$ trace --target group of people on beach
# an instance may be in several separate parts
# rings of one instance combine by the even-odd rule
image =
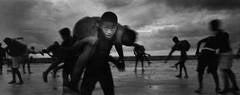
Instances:
[[[7,46],[3,48],[1,42],[0,45],[0,74],[2,74],[3,70],[3,65],[6,64],[11,68],[12,76],[12,81],[9,82],[9,84],[18,84],[20,85],[24,83],[20,73],[19,70],[20,65],[22,65],[23,68],[22,69],[24,74],[26,73],[25,66],[26,64],[27,66],[28,72],[29,74],[33,73],[31,71],[30,63],[33,62],[33,56],[30,56],[30,54],[37,54],[34,47],[32,45],[29,49],[26,45],[19,41],[17,41],[23,39],[21,38],[10,38],[8,37],[3,40],[3,41]],[[19,82],[16,82],[16,75],[18,76]],[[10,62],[7,57],[8,54],[11,58]]]
[[[120,71],[125,71],[125,66],[123,54],[122,45],[131,46],[133,45],[136,39],[136,32],[127,26],[122,25],[118,23],[118,19],[116,14],[112,12],[106,12],[100,17],[86,17],[79,20],[75,25],[73,29],[73,35],[71,35],[71,30],[68,28],[62,28],[59,32],[63,40],[61,44],[56,42],[52,45],[51,45],[46,49],[42,52],[46,53],[52,52],[52,56],[54,59],[53,63],[43,72],[43,78],[44,82],[48,82],[47,78],[50,71],[55,71],[59,69],[63,69],[62,73],[63,83],[64,89],[70,89],[75,92],[79,93],[82,95],[91,95],[94,89],[97,82],[99,82],[102,88],[105,95],[114,95],[114,88],[113,79],[110,66],[108,63],[109,62],[113,63],[118,69]],[[116,59],[110,55],[110,51],[114,45],[119,55],[119,59]],[[59,64],[63,62],[63,66]],[[80,89],[79,86],[80,81],[81,83]]]
[[[121,25],[116,14],[108,11],[99,17],[85,17],[79,20],[74,27],[72,32],[70,28],[65,27],[59,30],[59,33],[62,39],[61,45],[57,41],[48,47],[38,52],[34,51],[34,47],[29,48],[24,44],[13,38],[6,38],[3,40],[7,46],[6,48],[0,48],[1,64],[0,69],[2,72],[2,63],[6,58],[4,52],[11,56],[12,62],[11,66],[12,70],[13,80],[9,82],[11,84],[16,83],[16,73],[20,81],[16,84],[24,84],[18,69],[20,64],[31,63],[32,58],[27,57],[30,54],[45,53],[52,57],[52,62],[48,68],[42,73],[43,82],[48,82],[48,76],[49,72],[53,71],[55,76],[58,70],[62,69],[63,88],[72,90],[73,92],[80,93],[80,95],[91,95],[97,82],[99,82],[105,95],[115,95],[114,84],[109,62],[113,63],[117,67],[119,71],[125,71],[125,66],[123,50],[123,45],[131,47],[134,47],[134,51],[136,63],[134,70],[136,73],[138,61],[142,62],[142,72],[144,72],[144,66],[143,61],[147,60],[149,65],[151,64],[150,57],[151,55],[146,53],[144,46],[136,43],[137,33],[126,25]],[[206,67],[207,69],[207,73],[211,73],[216,85],[216,92],[221,93],[226,93],[230,91],[238,91],[239,89],[237,85],[236,78],[232,70],[231,70],[233,58],[233,53],[231,47],[230,48],[229,34],[222,29],[221,28],[221,20],[215,19],[209,22],[209,27],[211,31],[212,35],[199,41],[197,46],[196,55],[198,59],[198,63],[197,67],[199,87],[196,91],[197,93],[201,93],[203,88],[203,77]],[[175,77],[182,78],[182,70],[184,70],[185,74],[184,78],[188,78],[187,67],[186,69],[185,63],[187,59],[187,53],[192,45],[186,40],[181,40],[177,37],[173,37],[174,46],[173,47],[165,61],[165,64],[172,55],[174,51],[180,51],[180,57],[178,62],[172,67],[180,68],[179,74]],[[111,56],[110,51],[114,45],[119,56],[118,59]],[[219,83],[218,70],[221,72],[224,88],[220,91]],[[231,81],[232,87],[229,86],[229,80]],[[29,73],[31,73],[30,68],[29,64]],[[204,45],[201,49],[201,46],[204,42]]]
[[[239,88],[237,84],[236,77],[231,68],[232,68],[233,58],[234,58],[233,51],[230,45],[230,41],[229,34],[222,29],[221,26],[222,22],[218,19],[215,19],[209,22],[209,28],[211,32],[211,35],[201,40],[197,43],[197,47],[196,54],[198,62],[197,69],[198,74],[198,78],[199,88],[194,92],[200,93],[202,92],[203,86],[203,77],[206,67],[207,69],[207,73],[213,74],[212,75],[216,86],[215,91],[218,93],[225,93],[233,91],[239,91]],[[181,78],[182,76],[182,68],[184,69],[185,73],[185,78],[188,78],[187,70],[185,66],[185,63],[187,59],[187,53],[186,53],[189,49],[190,48],[190,44],[185,40],[180,41],[177,37],[173,37],[173,41],[175,42],[175,45],[173,46],[171,51],[165,61],[166,64],[168,62],[167,61],[174,51],[180,51],[181,55],[180,54],[179,62],[172,66],[177,68],[178,65],[180,65],[180,69],[179,73],[180,74],[175,77]],[[220,71],[222,77],[223,83],[223,90],[220,90],[219,80],[218,71]],[[231,81],[232,86],[230,87],[229,81]],[[204,44],[202,47],[200,46]]]

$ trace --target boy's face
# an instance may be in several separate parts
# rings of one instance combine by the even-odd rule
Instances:
[[[110,22],[103,22],[100,28],[101,28],[106,38],[112,38],[115,33],[117,29],[117,24]]]

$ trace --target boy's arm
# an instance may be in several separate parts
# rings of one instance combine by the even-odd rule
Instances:
[[[119,71],[125,71],[125,67],[124,56],[122,46],[122,44],[118,43],[114,45],[116,46],[115,47],[117,51],[119,56],[118,63],[120,65],[115,65],[118,67]]]
[[[114,59],[111,55],[110,57],[109,55],[108,60],[114,64],[116,66],[119,71],[124,71],[125,66],[121,64],[118,60]],[[124,66],[124,67],[123,68],[123,66]]]
[[[194,54],[198,55],[199,53],[199,51],[202,41],[199,41],[197,45],[196,53]]]
[[[165,59],[164,63],[168,63],[167,62],[172,55],[172,53],[176,50],[173,48],[170,52],[166,59]]]
[[[134,52],[135,57],[137,54],[135,47],[134,50],[133,49]]]
[[[207,41],[208,38],[207,38],[200,40],[197,44],[197,49],[195,54],[198,55],[199,55],[199,53],[200,47],[202,43]]]

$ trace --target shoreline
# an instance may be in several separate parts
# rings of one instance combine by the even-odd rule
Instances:
[[[34,58],[34,61],[31,63],[51,63],[52,62],[52,58]],[[159,56],[151,56],[150,59],[152,61],[162,61],[166,59],[167,55],[161,55]],[[135,61],[135,56],[125,56],[124,59],[126,61]],[[179,55],[175,55],[173,56],[168,60],[178,60],[180,56]],[[195,60],[198,58],[194,55],[189,55],[188,58],[188,60]],[[234,55],[235,57],[235,59],[240,58],[240,56]],[[119,58],[115,56],[114,56],[114,58]]]

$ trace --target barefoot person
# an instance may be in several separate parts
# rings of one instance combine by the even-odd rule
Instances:
[[[144,59],[145,55],[144,57],[145,53],[145,49],[143,45],[140,45],[136,43],[132,46],[134,46],[134,50],[132,51],[134,51],[135,59],[135,67],[134,72],[137,72],[137,67],[138,61],[140,61],[142,66],[142,72],[144,72]]]
[[[216,37],[214,36],[210,36],[208,37],[203,39],[199,41],[197,47],[196,54],[198,58],[198,63],[197,68],[198,76],[199,88],[194,92],[200,93],[202,92],[203,86],[203,77],[206,67],[208,67],[208,68],[207,72],[212,74],[216,87],[215,85],[215,91],[218,92],[220,91],[219,84],[219,79],[217,71],[218,65],[218,56],[216,52],[218,48],[217,41]],[[200,53],[199,51],[201,44],[205,43],[203,44],[205,44],[203,48]]]
[[[177,38],[179,37],[174,36],[176,37],[172,37],[174,38],[172,39],[175,44],[172,48],[172,49],[168,56],[165,60],[165,62],[166,64],[168,60],[171,56],[174,51],[180,51],[181,55],[180,56],[179,62],[175,64],[176,69],[179,64],[180,66],[180,68],[179,75],[178,75],[175,77],[182,78],[182,69],[184,69],[185,74],[185,78],[188,78],[187,67],[186,69],[185,63],[187,59],[187,53],[185,53],[189,50],[190,46],[189,42],[187,40],[183,40],[181,41]]]

